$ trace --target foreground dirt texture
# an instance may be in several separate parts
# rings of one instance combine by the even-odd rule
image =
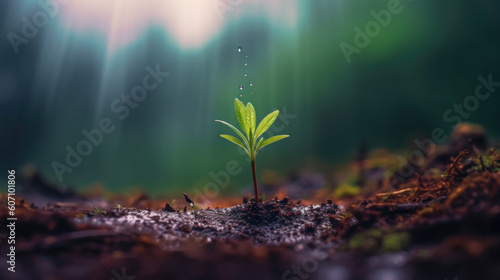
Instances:
[[[40,208],[28,202],[17,203],[16,248],[16,273],[8,275],[10,279],[269,279],[370,279],[374,280],[399,279],[497,279],[500,274],[500,161],[496,151],[490,150],[479,154],[471,150],[462,150],[447,160],[429,159],[433,162],[419,168],[410,176],[403,178],[391,178],[392,187],[370,184],[369,177],[362,193],[349,202],[325,200],[319,204],[306,205],[284,198],[271,200],[264,203],[246,202],[228,208],[193,210],[187,205],[186,212],[167,206],[150,209],[138,207],[91,208],[92,201],[81,199],[74,203],[56,203]],[[7,209],[4,203],[0,208],[0,219],[6,220]],[[0,269],[6,272],[6,262],[1,262]],[[1,242],[2,252],[7,252],[6,243]],[[145,201],[141,197],[143,205],[158,205]]]
[[[304,206],[294,204],[289,201],[280,201],[276,199],[262,204],[253,202],[245,203],[229,208],[203,210],[186,212],[168,212],[163,209],[156,211],[149,210],[123,209],[114,208],[102,213],[87,213],[86,217],[74,221],[78,224],[113,227],[116,232],[143,233],[150,234],[155,240],[173,248],[181,241],[193,239],[213,240],[218,239],[227,239],[239,241],[251,240],[255,244],[265,244],[269,245],[292,244],[299,242],[313,241],[329,231],[331,227],[328,215],[341,213],[337,204],[328,204]]]

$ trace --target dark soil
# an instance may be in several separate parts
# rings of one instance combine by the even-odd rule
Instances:
[[[166,246],[175,248],[181,242],[194,239],[205,240],[226,239],[238,241],[251,240],[254,245],[269,245],[292,244],[310,241],[320,238],[322,234],[326,234],[332,229],[328,216],[341,213],[337,204],[328,204],[304,206],[291,203],[285,204],[278,200],[261,203],[252,202],[228,208],[193,211],[187,212],[170,212],[163,209],[157,211],[132,209],[120,209],[114,208],[102,213],[88,213],[85,217],[73,220],[76,224],[112,227],[115,231],[142,234],[148,234],[158,242]]]

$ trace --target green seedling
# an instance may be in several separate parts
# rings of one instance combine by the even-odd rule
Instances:
[[[269,129],[279,115],[279,109],[269,114],[262,120],[258,126],[256,126],[256,115],[255,110],[252,104],[249,101],[246,106],[237,98],[235,100],[235,112],[240,126],[245,134],[244,134],[234,126],[224,121],[216,120],[216,121],[224,124],[234,131],[240,139],[230,135],[222,134],[219,136],[239,146],[246,152],[250,159],[251,163],[255,196],[255,201],[258,202],[259,198],[257,181],[255,163],[255,159],[260,149],[279,140],[289,137],[289,135],[277,135],[264,140],[263,134]]]
[[[344,183],[335,190],[334,195],[338,198],[343,198],[354,197],[360,194],[361,191],[359,187],[346,183]]]
[[[104,214],[107,212],[104,210],[100,210],[95,206],[94,205],[93,212],[95,213],[100,214]]]

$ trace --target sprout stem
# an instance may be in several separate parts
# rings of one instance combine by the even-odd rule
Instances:
[[[252,169],[253,181],[254,185],[255,199],[256,202],[259,202],[259,197],[257,181],[256,172],[255,164],[255,160],[252,160],[251,163]]]

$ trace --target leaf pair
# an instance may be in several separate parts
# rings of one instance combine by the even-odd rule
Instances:
[[[237,98],[235,100],[235,112],[241,128],[245,134],[232,125],[224,121],[216,120],[216,121],[224,124],[232,129],[241,139],[241,140],[233,136],[224,134],[220,135],[221,137],[226,139],[243,148],[253,162],[259,150],[263,147],[290,136],[288,135],[280,135],[271,137],[265,140],[262,136],[271,126],[279,115],[279,111],[277,110],[267,115],[256,127],[256,116],[255,109],[249,101],[246,106]]]

